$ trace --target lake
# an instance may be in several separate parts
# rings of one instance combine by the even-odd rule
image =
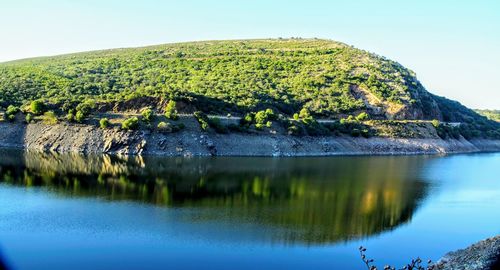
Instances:
[[[64,155],[0,150],[0,252],[3,262],[12,269],[333,269],[364,269],[358,250],[359,245],[365,246],[369,257],[375,259],[378,265],[390,264],[401,266],[413,257],[436,260],[446,253],[500,233],[500,153],[434,156],[323,157],[319,158],[246,158],[240,157],[184,158],[131,157]]]

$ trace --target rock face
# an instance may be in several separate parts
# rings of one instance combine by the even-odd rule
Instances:
[[[0,123],[0,147],[23,148],[43,151],[93,153],[105,153],[123,155],[143,155],[141,154],[172,156],[318,156],[345,155],[409,154],[429,154],[475,152],[486,151],[500,151],[500,140],[444,140],[436,138],[390,138],[376,137],[372,138],[334,137],[329,136],[317,137],[299,137],[277,134],[248,134],[244,133],[222,134],[205,133],[198,130],[189,130],[176,133],[165,134],[147,131],[123,131],[117,128],[104,130],[91,125],[77,125],[59,124],[50,126],[39,123],[27,125],[22,124]]]
[[[484,240],[473,245],[465,249],[449,253],[442,258],[436,265],[437,269],[448,270],[495,270],[500,269],[500,235],[495,237]]]

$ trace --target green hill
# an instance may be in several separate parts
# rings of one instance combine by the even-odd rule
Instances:
[[[187,112],[200,111],[212,114],[227,114],[240,115],[270,108],[279,113],[290,116],[306,108],[314,117],[338,119],[366,112],[371,119],[436,119],[447,122],[460,122],[469,123],[482,132],[498,128],[495,122],[490,121],[456,102],[430,94],[420,83],[413,72],[386,58],[335,41],[310,39],[210,41],[170,44],[139,48],[109,50],[14,61],[0,64],[0,105],[6,109],[9,105],[25,106],[38,99],[58,114],[64,114],[82,103],[95,103],[100,111],[122,111],[147,106],[162,113],[166,101],[172,99],[178,101],[178,110]]]

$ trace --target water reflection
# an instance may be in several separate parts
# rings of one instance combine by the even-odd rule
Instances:
[[[78,154],[23,153],[3,150],[0,154],[0,181],[11,185],[44,188],[61,195],[79,197],[97,197],[107,200],[130,200],[170,207],[209,209],[217,211],[202,211],[202,216],[197,216],[197,221],[212,220],[223,217],[235,223],[256,222],[281,229],[273,235],[273,239],[286,243],[324,244],[368,236],[392,229],[410,219],[426,193],[427,183],[418,179],[418,174],[425,158],[407,157],[391,157],[296,158],[281,159],[261,158],[169,158],[137,157],[121,158],[107,155],[86,157]]]

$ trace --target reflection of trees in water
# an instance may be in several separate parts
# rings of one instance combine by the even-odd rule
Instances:
[[[85,157],[73,154],[64,155],[28,153],[24,155],[10,155],[10,160],[6,162],[0,161],[0,176],[3,182],[28,186],[44,186],[55,192],[72,196],[96,196],[110,200],[133,200],[160,205],[217,209],[217,211],[208,211],[197,219],[208,219],[226,218],[260,223],[283,228],[274,236],[280,241],[290,242],[327,243],[372,235],[392,228],[410,219],[426,191],[426,184],[414,177],[425,158],[420,157],[330,158],[300,158],[280,159],[258,158],[146,158],[134,157],[122,158],[107,156]]]

